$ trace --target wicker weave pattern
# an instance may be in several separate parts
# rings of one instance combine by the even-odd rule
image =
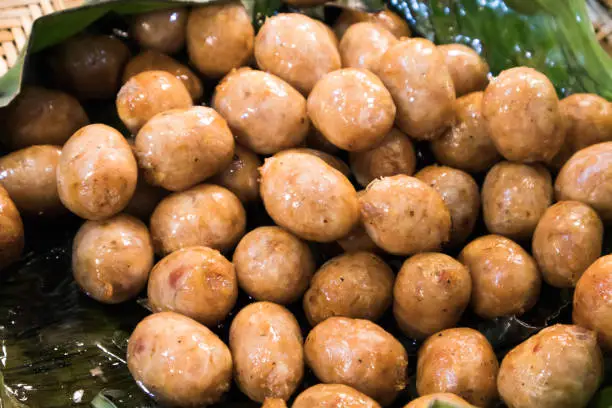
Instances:
[[[56,11],[78,6],[83,3],[83,0],[0,0],[0,77],[15,63],[21,50],[25,45],[34,20],[39,17]]]

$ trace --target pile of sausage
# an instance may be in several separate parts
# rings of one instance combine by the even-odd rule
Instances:
[[[603,380],[602,351],[612,350],[612,256],[602,256],[603,225],[612,221],[612,104],[593,94],[576,94],[560,100],[547,76],[527,67],[511,68],[491,78],[488,66],[471,48],[456,44],[437,46],[425,39],[412,38],[404,21],[388,10],[373,14],[345,10],[332,28],[299,12],[268,17],[257,34],[244,7],[239,2],[142,14],[131,20],[130,47],[115,37],[81,34],[48,51],[46,58],[54,87],[29,86],[1,113],[6,124],[3,142],[13,152],[0,159],[0,264],[3,268],[19,259],[25,243],[21,217],[56,217],[71,212],[86,220],[74,238],[72,262],[73,277],[86,294],[103,303],[120,303],[136,297],[146,288],[152,314],[137,325],[129,341],[127,364],[135,380],[160,402],[173,406],[203,406],[222,401],[233,380],[251,400],[280,408],[291,398],[294,407],[388,407],[407,386],[408,364],[416,366],[417,399],[406,407],[423,408],[438,400],[459,407],[492,407],[500,398],[509,408],[585,408]],[[515,347],[499,361],[490,343],[476,329],[457,327],[466,308],[483,319],[525,314],[538,302],[543,281],[557,288],[574,288],[573,325],[552,325]],[[118,117],[131,137],[125,138],[118,128],[90,122],[83,107],[95,100],[115,100]],[[423,342],[416,361],[409,361],[404,345],[376,322],[389,308],[404,335]],[[233,315],[227,346],[211,329],[231,316],[240,290],[255,301]],[[318,266],[309,241],[337,249],[339,254]],[[438,164],[418,169],[414,141],[430,149]],[[247,222],[247,209],[261,201],[273,223]],[[301,304],[311,330],[304,334],[293,314],[284,306]],[[307,366],[322,383],[298,393]],[[390,255],[404,257],[399,273],[386,264]],[[476,237],[473,232],[481,212],[488,234]],[[188,61],[184,64],[169,56],[186,48]],[[486,174],[480,187],[473,175]]]

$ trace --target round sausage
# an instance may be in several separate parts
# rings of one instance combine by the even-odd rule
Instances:
[[[383,55],[377,68],[376,73],[390,92],[397,107],[396,125],[405,133],[418,140],[432,140],[442,135],[444,131],[452,125],[455,119],[454,107],[455,99],[455,92],[450,74],[444,60],[443,54],[437,50],[435,45],[426,39],[410,39],[405,41],[401,41],[389,48],[387,52]]]
[[[315,274],[303,299],[303,305],[306,316],[311,325],[314,326],[332,316],[340,316],[364,319],[375,321],[379,319],[391,304],[394,276],[390,267],[381,259],[372,253],[364,252],[354,252],[344,254],[327,261]]]
[[[6,137],[3,141],[10,149],[15,150],[34,145],[63,145],[70,137],[76,131],[90,122],[87,115],[78,101],[68,94],[54,90],[31,86],[24,86],[22,90],[2,113],[6,133]]]
[[[262,164],[261,159],[253,152],[237,144],[236,143],[232,160],[229,165],[210,180],[213,183],[218,184],[226,188],[232,192],[245,204],[259,199],[259,168]]]
[[[420,396],[436,393],[452,393],[460,396],[470,403],[482,407],[492,407],[496,401],[498,395],[497,393],[496,382],[499,366],[498,360],[492,347],[484,336],[477,331],[469,328],[455,328],[442,331],[429,337],[419,350],[417,370],[417,390]]]
[[[593,94],[575,94],[561,100],[559,105],[562,116],[566,122],[567,130],[565,143],[571,147],[572,153],[594,144],[612,141],[612,104],[600,96]]]
[[[76,282],[86,294],[100,302],[113,304],[122,302],[133,298],[140,293],[145,286],[154,261],[153,247],[147,227],[139,220],[129,215],[121,214],[103,221],[87,221],[80,228],[74,240],[72,252],[72,270]]]
[[[442,53],[452,79],[456,93],[458,97],[472,92],[484,90],[488,83],[488,79],[489,67],[485,60],[473,49],[463,44],[447,44],[436,47]]]
[[[456,247],[464,243],[473,230],[480,213],[480,196],[478,186],[472,177],[463,171],[443,166],[428,166],[419,171],[414,177],[426,183],[439,193],[450,213],[451,219],[451,228],[449,245]]]
[[[150,49],[161,52],[170,54],[178,52],[183,48],[185,41],[188,10],[184,8],[170,9],[137,14],[132,21],[130,27],[131,34],[141,48]]]
[[[549,171],[540,164],[531,165],[516,163],[502,162],[495,165],[488,173],[485,179],[482,190],[483,217],[488,230],[492,233],[502,235],[515,240],[526,240],[531,238],[538,222],[548,207],[552,204],[553,196],[552,180]]]
[[[535,261],[524,249],[514,242],[506,238],[496,235],[487,235],[476,239],[467,245],[460,254],[458,260],[466,266],[470,272],[472,283],[471,305],[476,314],[486,319],[502,316],[515,314],[520,315],[533,307],[538,299],[541,286],[541,277]]]
[[[551,207],[549,207],[540,219],[534,232],[532,244],[532,253],[542,273],[543,279],[550,285],[561,288],[567,288],[574,287],[585,270],[596,260],[601,256],[604,229],[601,221],[596,212],[587,205],[574,201],[561,201]]]
[[[601,346],[605,350],[612,350],[612,306],[609,300],[612,295],[612,276],[609,271],[612,270],[612,255],[607,255],[600,258],[587,268],[578,282],[574,293],[573,304],[573,322],[578,325],[596,332]]]
[[[189,318],[173,312],[163,312],[148,316],[137,325],[129,340],[127,352],[127,359],[129,371],[138,383],[163,404],[188,407],[205,406],[218,402],[224,393],[229,390],[232,380],[232,357],[228,348],[214,333],[204,326]]]
[[[559,151],[565,139],[565,131],[559,108],[559,101],[554,86],[545,75],[533,69],[524,67],[516,67],[501,72],[486,88],[483,99],[483,114],[488,124],[491,137],[499,152],[509,161],[532,162],[549,162]]]
[[[171,73],[164,71],[145,71],[130,78],[121,88],[117,95],[116,104],[119,117],[131,133],[135,135],[147,121],[157,114],[173,109],[188,108],[192,106],[192,99],[185,85]]]
[[[355,9],[342,8],[342,12],[334,24],[333,29],[338,38],[342,39],[347,30],[351,25],[363,22],[369,22],[377,24],[389,31],[397,38],[410,37],[411,31],[407,21],[392,11],[386,8],[377,12],[370,12],[370,13]]]
[[[415,150],[411,141],[407,136],[394,127],[382,140],[379,144],[368,150],[350,153],[350,164],[355,177],[359,184],[365,187],[374,180],[379,178],[403,174],[410,176],[414,173],[416,166],[416,157]]]
[[[506,355],[502,362],[497,383],[500,395],[509,408],[585,408],[603,380],[603,360],[595,333],[577,326],[558,324],[544,329],[517,346]]]
[[[400,342],[379,326],[367,320],[355,319],[340,317],[330,317],[312,329],[307,337],[304,348],[306,362],[320,381],[327,383],[338,383],[350,386],[376,400],[382,405],[388,405],[394,401],[400,391],[406,387],[408,358],[406,351]]]
[[[159,255],[163,256],[179,249],[194,246],[205,246],[222,251],[232,248],[244,234],[246,226],[246,213],[239,199],[231,192],[223,187],[207,184],[202,184],[182,192],[172,194],[161,201],[152,214],[150,225],[155,251]]]
[[[487,124],[482,115],[482,106],[483,92],[476,92],[458,98],[455,105],[455,111],[457,119],[456,123],[439,138],[431,142],[431,149],[437,161],[444,165],[475,173],[486,171],[502,159],[491,138]]]
[[[447,406],[454,408],[477,408],[470,404],[462,398],[454,394],[448,393],[434,393],[416,399],[412,401],[407,405],[403,408],[429,408],[442,405]]]
[[[238,295],[238,287],[234,265],[216,250],[201,246],[180,249],[170,254],[158,262],[151,272],[147,288],[149,303],[154,312],[169,311],[176,312],[189,317],[207,326],[214,326],[225,319],[234,306]]]
[[[187,49],[191,63],[204,75],[215,78],[222,77],[233,69],[247,64],[253,55],[253,47],[255,34],[250,17],[241,2],[230,2],[193,8],[189,16],[186,34]]]
[[[318,81],[308,97],[307,107],[309,116],[315,126],[330,142],[344,150],[355,151],[365,150],[377,145],[392,128],[395,118],[396,108],[390,93],[376,76],[366,69],[356,68],[348,68],[335,71],[326,75]]]
[[[51,216],[61,214],[66,211],[59,198],[57,187],[57,167],[61,154],[61,148],[57,146],[39,145],[19,150],[0,158],[0,182],[8,192],[21,214],[33,216],[40,215]]]
[[[152,117],[140,130],[135,139],[134,152],[146,179],[150,184],[160,186],[171,191],[182,191],[204,181],[228,166],[233,159],[235,143],[232,134],[225,120],[213,109],[201,106],[195,106],[190,108],[168,110]]]
[[[307,244],[283,229],[275,226],[266,226],[254,229],[244,236],[237,246],[233,256],[233,262],[235,266],[240,287],[250,296],[258,300],[264,300],[281,304],[289,304],[299,299],[306,290],[311,278],[315,271],[315,263],[311,252]]]
[[[286,404],[285,400],[278,398],[266,398],[263,403],[264,404],[260,407],[263,408],[287,408],[287,404]]]
[[[297,396],[291,408],[310,408],[314,407],[337,408],[380,408],[379,404],[371,398],[364,394],[348,386],[340,384],[317,384],[307,389]]]
[[[264,165],[261,169],[261,186],[260,191],[266,210],[276,224],[287,229],[303,239],[321,242],[330,242],[346,236],[359,221],[359,206],[356,191],[347,178],[322,160],[311,154],[296,152],[280,153],[265,160]]]
[[[231,324],[229,343],[234,361],[234,367],[235,379],[241,391],[254,401],[262,402],[267,398],[279,398],[287,401],[301,383],[304,369],[303,348],[303,340],[298,322],[292,314],[282,306],[268,302],[256,302],[245,307],[236,315]]]
[[[198,100],[202,97],[203,91],[202,82],[191,69],[172,58],[160,52],[148,50],[150,51],[144,51],[131,59],[126,66],[123,75],[123,83],[127,82],[130,78],[142,72],[149,71],[165,71],[172,74],[184,84],[194,101]]]
[[[91,220],[100,220],[111,217],[121,211],[126,207],[135,191],[138,171],[136,161],[129,145],[122,135],[111,127],[101,124],[93,124],[82,128],[73,135],[63,147],[57,169],[57,183],[58,195],[64,206],[74,213],[83,218]]]
[[[469,272],[462,264],[447,255],[439,253],[425,253],[415,255],[404,262],[397,277],[393,290],[393,310],[396,321],[404,333],[415,339],[423,339],[441,330],[455,326],[469,303],[472,289],[472,284]]]
[[[305,139],[310,127],[307,115],[305,98],[287,83],[274,75],[248,68],[243,68],[229,74],[218,84],[212,103],[213,107],[226,119],[238,142],[257,153],[264,154],[272,154],[282,150],[300,145]]]
[[[297,13],[280,14],[266,19],[255,40],[254,54],[258,65],[262,70],[267,71],[285,80],[306,96],[313,88],[316,82],[329,72],[334,71],[341,68],[341,60],[336,44],[323,24],[307,16]]]
[[[439,193],[420,180],[406,175],[398,175],[375,180],[368,187],[364,195],[359,198],[361,218],[368,234],[379,247],[390,253],[398,255],[406,255],[439,249],[450,238],[451,220],[449,211]]]
[[[20,259],[24,246],[24,229],[21,217],[17,208],[9,196],[8,192],[0,185],[0,270],[4,269],[11,264]]]
[[[574,200],[587,204],[597,211],[604,222],[612,221],[612,191],[609,187],[612,177],[612,142],[605,142],[582,149],[572,156],[561,169],[555,181],[555,196],[557,201]]]
[[[51,72],[55,82],[65,89],[76,95],[80,99],[108,99],[114,97],[120,85],[122,71],[130,56],[129,48],[117,38],[104,35],[79,35],[62,42],[52,50],[49,59]]]
[[[389,31],[381,25],[370,22],[362,22],[350,26],[341,40],[339,46],[339,50],[343,67],[367,69],[374,72],[381,58],[388,49],[397,42],[396,37]]]

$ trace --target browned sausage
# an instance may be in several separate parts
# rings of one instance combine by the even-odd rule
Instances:
[[[180,51],[183,48],[185,41],[188,10],[184,8],[175,8],[172,9],[148,12],[148,13],[137,14],[132,21],[130,26],[130,30],[134,38],[140,47],[170,54]]]
[[[238,288],[234,266],[222,255],[216,250],[201,246],[194,246],[175,251],[158,262],[151,272],[147,291],[149,303],[154,312],[173,311],[189,317],[207,326],[214,326],[225,319],[234,306],[238,295]]]
[[[220,4],[208,5],[194,8],[191,12],[188,19],[186,38],[188,52],[191,63],[204,75],[215,78],[221,77],[234,69],[247,64],[253,55],[254,31],[249,15],[243,5],[239,2],[229,2]],[[227,28],[230,21],[232,28]]]
[[[32,86],[24,86],[20,93],[16,97],[9,106],[3,109],[2,118],[5,124],[6,138],[3,142],[14,150],[34,145],[63,145],[75,131],[90,123],[87,115],[78,101],[73,97],[63,92]]]

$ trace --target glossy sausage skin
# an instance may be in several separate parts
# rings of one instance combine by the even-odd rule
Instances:
[[[416,399],[412,401],[407,405],[403,408],[431,408],[436,403],[445,403],[449,406],[453,408],[477,408],[470,404],[462,398],[454,394],[448,393],[433,393]]]
[[[198,100],[202,97],[203,91],[202,82],[191,69],[165,54],[155,51],[150,50],[142,52],[131,59],[126,66],[123,72],[123,83],[127,82],[130,78],[142,72],[155,70],[166,71],[176,76],[186,87],[194,101]]]
[[[561,201],[548,208],[539,221],[533,236],[532,247],[532,253],[539,266],[545,281],[551,285],[559,288],[574,287],[583,273],[595,260],[601,256],[604,227],[596,212],[587,205],[574,201]]]
[[[458,98],[455,105],[456,123],[440,137],[431,143],[431,149],[437,161],[441,164],[472,173],[485,172],[502,159],[490,136],[488,125],[482,115],[482,106],[483,92],[476,92]]]
[[[23,251],[24,245],[24,229],[21,217],[15,205],[4,188],[0,186],[0,270],[2,270],[19,259]]]
[[[186,40],[190,61],[200,73],[209,77],[216,78],[222,77],[233,69],[247,64],[252,57],[255,32],[252,25],[251,19],[243,5],[239,1],[198,7],[192,10],[188,18]],[[231,28],[228,27],[228,22],[231,22]]]
[[[612,268],[612,255],[606,255],[595,261],[584,273],[578,282],[574,291],[573,306],[573,323],[594,331],[597,333],[600,346],[607,351],[612,350],[612,307],[609,301],[612,291],[612,275],[609,273]]]
[[[129,340],[127,354],[128,368],[135,380],[161,403],[172,406],[195,407],[210,405],[220,400],[224,393],[229,390],[232,380],[232,357],[229,349],[214,333],[204,326],[189,318],[173,312],[163,312],[149,315],[137,325]]]
[[[304,311],[309,322],[314,326],[332,316],[340,316],[377,321],[391,304],[394,276],[390,267],[380,258],[372,253],[364,252],[353,252],[343,254],[328,261],[319,269],[310,282],[310,286],[303,299]]]
[[[19,150],[0,158],[0,182],[8,192],[15,204],[22,214],[32,216],[46,216],[61,215],[67,211],[60,201],[57,188],[57,167],[61,154],[61,147],[48,145],[38,145]]]
[[[174,75],[166,71],[144,71],[132,77],[122,86],[117,95],[116,104],[119,117],[130,132],[134,135],[153,117],[158,114],[173,109],[185,109],[193,106],[192,98],[183,82]]]
[[[317,81],[329,72],[337,70],[341,67],[341,59],[335,42],[323,24],[304,15],[296,13],[282,14],[267,18],[256,37],[255,42],[255,56],[258,66],[263,70],[282,78],[306,96],[313,88]],[[283,44],[282,48],[278,44]]]
[[[307,244],[292,234],[276,226],[264,226],[255,229],[246,234],[238,244],[233,256],[233,262],[236,268],[239,286],[248,294],[257,300],[274,302],[280,304],[287,304],[297,301],[303,294],[307,288],[315,269],[315,263],[310,249]]]
[[[396,128],[393,128],[382,140],[379,144],[368,150],[350,153],[350,164],[354,175],[359,184],[365,187],[371,182],[378,178],[404,174],[410,176],[414,173],[416,166],[416,155],[413,144],[407,136]]]
[[[403,390],[406,386],[408,357],[404,347],[394,337],[377,325],[367,320],[355,319],[340,317],[330,317],[311,330],[307,338],[304,346],[306,361],[317,377],[324,383],[338,383],[350,386],[376,400],[382,405],[388,405],[394,401],[399,391]]]
[[[378,75],[392,95],[397,108],[396,124],[403,131],[410,136],[418,140],[434,140],[453,124],[455,117],[454,109],[455,93],[451,77],[444,61],[443,54],[439,52],[434,44],[425,39],[409,39],[398,43],[390,48],[383,56],[375,73]]]
[[[153,248],[148,229],[141,221],[129,215],[121,214],[103,221],[87,221],[80,228],[74,240],[72,258],[72,268],[74,277],[77,283],[86,294],[100,302],[113,304],[122,302],[132,298],[139,294],[145,286],[153,264]]]
[[[478,238],[468,244],[460,254],[458,260],[469,269],[472,280],[472,287],[471,306],[475,313],[484,318],[491,318],[515,314],[520,315],[533,307],[538,299],[541,286],[541,280],[540,273],[534,260],[524,249],[514,242],[506,238],[496,235],[486,235]]]
[[[467,328],[453,328],[431,335],[419,350],[417,372],[417,390],[421,396],[429,394],[450,392],[458,395],[470,403],[480,407],[492,407],[498,398],[496,383],[499,366],[498,360],[492,347],[484,336],[478,331]]]
[[[213,109],[201,106],[195,106],[190,108],[168,110],[152,117],[140,130],[135,139],[134,150],[139,166],[143,170],[145,178],[150,184],[160,186],[171,191],[181,191],[200,183],[224,169],[232,161],[235,145],[233,136],[225,120]]]
[[[454,85],[457,97],[473,92],[484,90],[488,82],[489,67],[485,60],[473,49],[462,44],[447,44],[436,47],[443,55]]]
[[[515,240],[530,240],[539,220],[553,200],[553,190],[551,177],[549,171],[543,166],[539,164],[531,165],[503,161],[497,164],[488,172],[483,185],[482,192],[483,217],[488,230],[492,233],[502,235]]]
[[[558,324],[544,329],[517,346],[506,355],[502,362],[497,383],[502,398],[509,408],[585,408],[603,380],[603,358],[594,332],[577,326]]]
[[[280,153],[265,160],[264,166],[260,169],[261,179],[261,195],[267,212],[278,225],[287,229],[301,238],[321,242],[330,242],[347,235],[359,221],[359,211],[356,191],[347,178],[341,173],[312,154],[288,151]]]
[[[483,114],[489,126],[491,136],[499,152],[509,161],[530,162],[550,162],[559,151],[565,139],[565,129],[559,109],[559,101],[554,86],[545,75],[533,69],[524,67],[516,67],[501,72],[487,87],[484,93],[483,104]]]
[[[205,246],[222,251],[232,248],[244,234],[246,226],[246,213],[239,199],[227,189],[219,186],[207,184],[202,184],[188,190],[170,195],[161,201],[151,216],[150,228],[156,254],[164,256],[179,249],[194,246]]]
[[[216,250],[201,246],[194,246],[175,251],[158,262],[151,272],[147,291],[149,303],[154,312],[173,311],[189,317],[205,325],[213,327],[226,318],[234,306],[238,295],[238,288],[234,266],[222,255]]]
[[[63,92],[34,86],[25,86],[8,107],[3,109],[1,118],[5,124],[6,138],[3,142],[10,148],[14,150],[34,145],[63,145],[75,131],[90,123],[87,115],[77,99]]]
[[[134,38],[140,47],[170,54],[177,52],[183,48],[185,41],[188,10],[184,8],[176,8],[165,10],[155,11],[136,15],[131,23],[130,30]]]
[[[451,230],[450,239],[447,245],[456,247],[464,243],[473,230],[480,213],[481,202],[478,186],[473,178],[468,174],[460,170],[444,166],[437,166],[428,166],[419,171],[414,177],[426,183],[439,193],[450,213],[451,219]]]
[[[307,115],[305,98],[289,84],[277,76],[248,68],[242,68],[229,74],[217,85],[212,105],[227,121],[238,142],[257,153],[264,154],[271,154],[300,145],[306,137],[310,127],[310,123]]]
[[[472,289],[472,281],[468,270],[459,262],[447,255],[439,253],[424,253],[415,255],[404,262],[397,276],[393,290],[393,312],[400,329],[409,336],[416,339],[423,339],[441,330],[453,327],[459,320],[469,303]]]
[[[234,361],[234,372],[236,381],[241,391],[254,401],[262,402],[267,398],[280,398],[287,401],[300,384],[303,376],[304,367],[303,352],[303,340],[297,320],[288,310],[281,306],[270,302],[256,302],[245,307],[237,314],[231,324],[229,344]]]
[[[376,76],[366,69],[360,68],[345,68],[327,74],[318,81],[309,95],[307,104],[308,114],[314,125],[330,142],[344,150],[355,151],[365,150],[377,145],[391,129],[395,120],[396,108],[390,93]]]
[[[237,144],[236,143],[234,150],[232,161],[220,172],[215,175],[210,181],[226,188],[232,192],[245,204],[259,199],[259,168],[262,164],[261,159],[253,152]]]
[[[66,90],[71,92],[81,100],[100,99],[109,99],[114,97],[121,84],[121,73],[130,56],[129,48],[119,39],[104,35],[78,35],[63,42],[52,50],[49,59],[49,63],[53,77],[56,83]]]
[[[389,31],[379,24],[368,22],[362,22],[350,26],[341,40],[339,46],[339,50],[342,61],[343,67],[360,68],[367,69],[371,71],[375,71],[380,59],[389,48],[397,42],[396,37]]]
[[[82,128],[73,135],[63,147],[60,159],[57,168],[57,184],[59,197],[63,204],[72,212],[83,218],[91,220],[100,220],[111,217],[121,211],[126,207],[135,191],[137,179],[137,165],[130,146],[121,134],[111,127],[99,123]]]
[[[361,218],[368,234],[379,247],[392,254],[405,255],[439,249],[450,237],[451,219],[450,214],[439,193],[429,186],[416,178],[404,175],[398,175],[375,180],[367,187],[366,191],[359,199],[360,204]]]
[[[380,408],[379,404],[371,398],[364,394],[346,385],[338,384],[317,384],[307,389],[297,396],[292,407],[295,408],[310,408],[314,407],[327,408]]]
[[[555,181],[555,197],[558,201],[567,200],[573,200],[585,203],[595,209],[604,222],[612,222],[612,191],[609,186],[612,179],[612,142],[605,142],[582,149],[571,157],[562,168]]]
[[[612,141],[612,104],[600,96],[593,94],[582,94],[578,93],[567,97],[560,101],[560,107],[561,113],[566,121],[567,129],[566,139],[565,143],[569,145],[572,153],[594,144]]]
[[[386,29],[399,39],[403,37],[410,37],[411,31],[409,26],[405,19],[387,8],[377,12],[365,12],[360,10],[344,8],[342,12],[334,24],[333,29],[339,39],[342,39],[348,28],[353,25],[362,22],[370,22],[378,25]]]

